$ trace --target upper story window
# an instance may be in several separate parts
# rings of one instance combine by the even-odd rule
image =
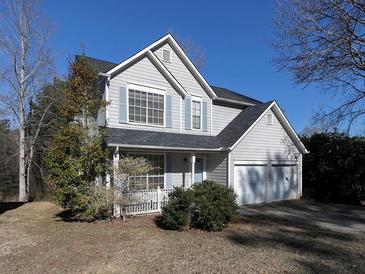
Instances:
[[[166,62],[171,62],[171,51],[167,49],[162,49],[162,60]]]
[[[130,88],[128,92],[129,102],[129,122],[133,123],[153,125],[164,126],[164,96],[165,95],[135,88]]]
[[[267,125],[273,125],[273,114],[271,113],[267,113],[266,116],[266,121]]]
[[[194,100],[193,98],[192,103],[192,128],[195,129],[201,129],[201,100]]]

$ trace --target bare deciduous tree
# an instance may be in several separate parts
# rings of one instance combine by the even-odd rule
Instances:
[[[47,106],[37,123],[31,127],[35,129],[32,135],[27,135],[27,118],[31,110],[30,105],[41,89],[43,85],[49,81],[50,77],[52,60],[47,46],[50,30],[44,15],[39,12],[39,2],[30,0],[2,0],[0,4],[0,81],[1,89],[0,94],[1,98],[0,102],[2,111],[15,122],[19,133],[18,145],[19,161],[19,201],[26,201],[29,190],[29,184],[32,161],[35,146],[40,130],[43,125],[43,120],[48,110]]]
[[[202,48],[191,39],[187,38],[188,39],[178,39],[180,46],[189,57],[194,65],[199,69],[200,69],[204,66],[206,61],[206,57],[204,52]]]
[[[279,51],[279,57],[274,60],[279,67],[292,73],[296,83],[306,86],[312,84],[319,84],[323,91],[332,94],[339,99],[340,104],[334,107],[323,107],[316,114],[315,121],[323,126],[330,127],[347,125],[348,132],[354,122],[362,118],[365,113],[365,6],[364,0],[278,0],[275,24],[277,31],[277,38],[273,45]]]

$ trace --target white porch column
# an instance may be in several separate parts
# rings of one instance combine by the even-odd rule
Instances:
[[[195,163],[196,157],[194,153],[192,153],[191,156],[191,175],[190,186],[191,188],[194,183],[195,171]]]
[[[115,187],[116,183],[116,179],[117,177],[115,169],[117,168],[119,160],[119,147],[116,147],[116,148],[113,154],[113,182]],[[110,174],[109,176],[109,183],[107,183],[107,187],[110,187]]]

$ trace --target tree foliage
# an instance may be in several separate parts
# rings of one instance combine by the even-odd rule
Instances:
[[[68,121],[72,121],[76,118],[80,119],[86,126],[88,122],[88,119],[96,117],[97,112],[101,107],[106,105],[106,101],[102,100],[102,95],[98,83],[98,75],[88,64],[87,60],[84,55],[76,57],[75,61],[69,65],[69,74],[67,83],[67,87],[70,92],[66,93],[66,101],[61,110],[61,115]]]
[[[17,148],[17,134],[15,130],[11,128],[9,120],[0,120],[0,201],[14,200],[17,195],[18,191],[18,167]]]
[[[163,226],[169,229],[176,230],[183,230],[187,229],[190,225],[191,221],[191,209],[193,202],[193,193],[191,189],[186,190],[182,188],[175,188],[174,191],[169,194],[169,204],[162,208],[162,213],[161,222]]]
[[[192,214],[192,226],[210,231],[218,231],[223,229],[224,227],[238,216],[238,208],[236,200],[236,195],[233,189],[219,184],[213,181],[207,180],[200,184],[196,184],[193,186],[194,198],[194,204]]]
[[[357,204],[361,201],[365,201],[365,138],[361,137],[351,137],[345,134],[336,132],[332,133],[325,133],[315,134],[310,137],[303,137],[302,140],[310,153],[304,156],[303,163],[303,195],[307,198],[322,202],[328,202]]]
[[[110,164],[108,159],[109,153],[103,145],[103,140],[101,132],[95,123],[96,106],[100,106],[105,104],[94,89],[98,88],[95,72],[91,69],[85,61],[85,58],[82,56],[75,59],[71,65],[65,93],[65,99],[61,107],[60,115],[63,119],[63,123],[59,127],[50,147],[47,154],[46,161],[48,169],[48,181],[54,185],[55,191],[55,199],[62,207],[71,209],[75,211],[81,211],[86,212],[92,206],[86,204],[92,201],[100,201],[98,192],[92,190],[98,177],[104,177]],[[88,196],[95,194],[92,198]],[[78,86],[75,82],[83,86]],[[86,95],[87,92],[92,95]]]
[[[278,50],[279,56],[275,61],[279,68],[287,70],[293,74],[296,83],[305,85],[314,84],[319,84],[324,91],[338,97],[339,105],[323,107],[315,117],[316,122],[329,128],[344,124],[350,129],[352,124],[359,119],[362,119],[365,113],[365,89],[364,85],[365,75],[365,5],[363,1],[353,0],[278,0],[277,13],[275,24],[277,31],[277,37],[273,46]]]
[[[220,185],[213,181],[206,180],[199,184],[195,184],[192,189],[185,190],[180,188],[175,188],[173,192],[169,195],[170,199],[168,204],[163,208],[162,213],[161,221],[164,226],[170,229],[178,230],[182,230],[190,226],[210,231],[217,231],[221,230],[225,227],[238,216],[238,206],[236,200],[236,195],[233,189]]]
[[[155,168],[146,158],[142,157],[121,157],[123,158],[119,159],[118,165],[116,171],[120,178],[127,184],[123,184],[126,186],[128,190],[132,190],[136,188],[131,180],[131,177],[143,175],[148,173],[154,169]]]
[[[51,190],[46,183],[44,178],[46,170],[45,171],[44,161],[45,155],[57,130],[62,123],[63,122],[60,116],[60,109],[63,103],[66,91],[66,82],[57,78],[54,78],[52,83],[45,85],[42,90],[37,96],[35,100],[31,102],[30,112],[29,112],[26,123],[27,125],[27,135],[34,136],[39,128],[34,125],[40,125],[38,135],[38,139],[34,146],[34,152],[31,177],[30,180],[30,195],[34,196],[34,198],[38,198],[49,197]]]

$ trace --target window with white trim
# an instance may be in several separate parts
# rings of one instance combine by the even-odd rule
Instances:
[[[273,125],[273,114],[271,113],[267,113],[266,116],[266,121],[267,125]]]
[[[192,101],[192,128],[195,129],[201,129],[201,101],[193,100]]]
[[[164,126],[164,95],[156,93],[148,92],[135,89],[129,89],[129,122],[133,123]]]
[[[164,154],[129,154],[129,156],[134,157],[142,157],[151,163],[154,168],[152,171],[146,174],[138,176],[134,176],[130,178],[130,182],[133,183],[133,190],[146,190],[157,189],[158,185],[162,190],[164,187],[164,179],[165,161]]]

